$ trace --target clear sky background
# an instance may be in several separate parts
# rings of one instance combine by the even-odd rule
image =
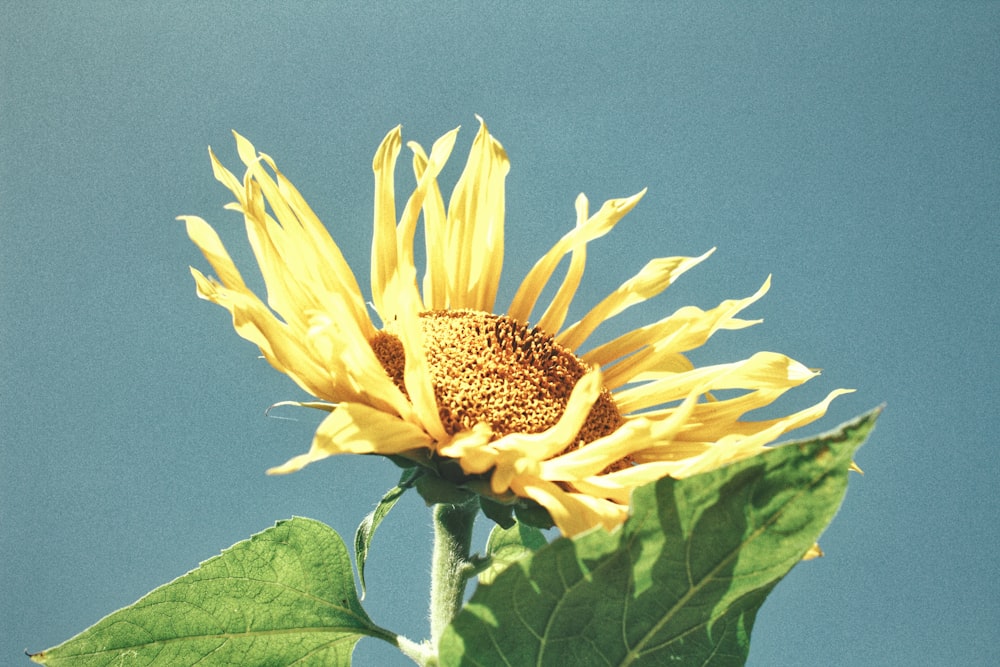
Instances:
[[[773,289],[747,313],[765,322],[747,331],[721,333],[695,358],[701,363],[731,362],[763,349],[783,352],[825,372],[779,406],[787,412],[808,405],[838,386],[856,388],[800,436],[824,430],[884,402],[888,408],[857,460],[867,474],[853,477],[844,507],[821,541],[827,557],[797,566],[763,606],[755,630],[750,665],[984,665],[994,660],[1000,613],[997,347],[1000,231],[1000,2],[547,3],[547,8],[501,3],[6,2],[0,36],[0,665],[28,664],[21,651],[47,648],[281,518],[298,515],[324,520],[346,538],[399,473],[384,460],[341,456],[285,478],[265,477],[264,470],[306,449],[318,418],[306,410],[265,418],[267,405],[303,395],[233,332],[227,312],[196,298],[187,266],[208,267],[174,216],[200,214],[219,228],[246,275],[254,275],[239,216],[221,208],[231,197],[211,176],[207,145],[238,173],[231,128],[271,154],[327,223],[367,288],[372,199],[371,158],[380,139],[395,125],[426,147],[456,124],[464,127],[444,182],[453,182],[482,114],[511,157],[507,204],[508,248],[500,306],[539,255],[574,223],[573,197],[584,191],[593,204],[650,188],[640,206],[591,251],[580,305],[591,304],[655,256],[716,253],[659,298],[622,316],[616,326],[631,329],[689,303],[710,308],[722,299],[748,296],[772,273]],[[430,515],[415,495],[398,506],[375,539],[366,605],[377,623],[418,640],[424,637]],[[357,665],[408,665],[392,648],[364,638],[355,653]],[[408,157],[401,160],[398,180],[410,179]]]

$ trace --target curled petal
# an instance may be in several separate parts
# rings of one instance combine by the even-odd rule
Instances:
[[[428,363],[419,316],[419,305],[415,300],[420,296],[413,290],[401,289],[398,300],[399,314],[399,334],[405,350],[405,361],[404,382],[414,408],[414,414],[420,421],[429,434],[439,441],[446,440],[448,436],[441,420],[433,385],[432,374]]]
[[[422,296],[426,308],[433,310],[448,308],[448,272],[450,252],[447,245],[449,230],[444,202],[436,179],[431,179],[427,186],[422,202],[424,221],[425,251],[427,257]],[[433,164],[420,145],[415,142],[408,142],[408,146],[413,152],[413,170],[419,184],[429,169],[436,174],[441,168]],[[450,142],[454,143],[454,131]],[[440,138],[435,147],[441,142]]]
[[[540,329],[555,334],[561,329],[567,316],[569,307],[582,279],[586,262],[586,244],[580,243],[572,247],[570,263],[561,285],[536,326]],[[589,216],[588,199],[581,193],[576,199],[577,229],[585,224]]]
[[[247,163],[248,171],[272,210],[278,224],[264,215],[264,222],[256,221],[258,228],[271,234],[270,240],[282,261],[268,281],[270,299],[272,286],[285,285],[283,293],[275,296],[276,302],[292,305],[292,313],[304,304],[298,303],[305,297],[316,295],[311,301],[321,308],[325,295],[336,294],[348,305],[343,315],[352,317],[367,337],[374,333],[357,280],[332,237],[298,191],[278,169],[274,161],[265,154],[260,154],[258,159]],[[267,164],[274,173],[273,179],[263,165]],[[282,280],[288,274],[295,276],[293,281]]]
[[[480,127],[470,152],[468,160],[451,196],[448,209],[448,247],[451,254],[448,275],[449,308],[466,308],[488,312],[492,311],[501,273],[504,248],[505,178],[509,171],[509,160],[501,144],[490,135],[483,120],[477,117]]]
[[[177,219],[185,222],[187,232],[189,237],[201,251],[224,285],[232,289],[243,291],[248,291],[241,275],[214,229],[204,219],[194,216],[181,216]]]
[[[830,392],[824,400],[810,407],[783,418],[774,420],[764,429],[747,436],[735,433],[724,436],[711,443],[707,443],[703,452],[696,456],[685,458],[672,468],[669,474],[675,477],[686,477],[702,472],[715,469],[727,464],[747,458],[761,452],[766,446],[790,431],[817,420],[825,414],[831,402],[837,397],[851,391],[842,389]],[[634,458],[640,463],[662,461],[669,457],[670,444],[655,446],[637,453]]]
[[[570,349],[577,349],[601,323],[613,317],[631,306],[651,298],[664,290],[679,276],[705,259],[714,252],[714,248],[699,257],[671,257],[652,260],[635,276],[624,283],[589,312],[579,321],[557,336],[557,342]]]
[[[628,507],[603,498],[590,496],[585,494],[569,492],[554,483],[536,479],[515,479],[511,487],[519,496],[532,499],[548,511],[553,521],[564,535],[572,536],[597,526],[610,530],[622,523],[628,515]]]
[[[536,303],[563,256],[580,246],[584,246],[591,241],[606,234],[635,206],[645,193],[645,189],[630,198],[607,200],[598,212],[584,223],[566,234],[536,263],[522,282],[508,311],[509,316],[520,322],[527,322]],[[580,204],[578,198],[578,212]]]
[[[430,157],[422,166],[416,187],[408,200],[397,230],[397,253],[401,285],[413,290],[419,302],[420,295],[416,285],[416,271],[413,242],[419,216],[421,209],[426,210],[425,202],[429,193],[437,192],[436,177],[444,167],[453,148],[458,132],[458,127],[440,138],[434,143]],[[421,304],[421,311],[425,307]]]
[[[619,391],[615,395],[616,405],[624,412],[630,412],[662,404],[674,400],[681,400],[695,388],[702,387],[707,390],[781,388],[796,386],[819,374],[796,361],[780,354],[768,352],[760,352],[741,362],[704,367]]]
[[[411,422],[415,422],[412,405],[385,372],[367,341],[349,318],[335,319],[322,312],[315,312],[310,316],[308,333],[305,340],[316,357],[320,358],[334,385],[341,401],[362,402],[395,414]]]
[[[371,275],[372,297],[375,308],[386,324],[390,321],[392,291],[389,287],[397,273],[397,252],[394,171],[396,162],[401,146],[401,128],[398,126],[386,135],[374,156],[372,166],[375,177],[374,216],[374,231],[371,260]]]
[[[678,370],[677,362],[687,363],[685,370],[690,370],[690,363],[680,354],[704,345],[715,332],[721,329],[738,329],[757,324],[760,320],[742,320],[734,316],[763,296],[770,287],[769,277],[755,294],[745,299],[724,301],[708,312],[693,306],[683,307],[667,318],[625,334],[584,354],[583,360],[604,367],[606,385],[610,390],[631,382],[657,379]]]
[[[359,403],[342,403],[321,423],[315,435],[309,452],[292,458],[284,464],[267,470],[267,474],[285,474],[297,471],[309,464],[336,454],[373,454],[389,455],[430,447],[431,439],[419,427],[374,408]]]
[[[277,370],[286,374],[305,390],[315,396],[333,402],[341,399],[329,381],[330,376],[317,360],[302,343],[303,337],[299,335],[286,324],[278,320],[268,308],[251,292],[227,288],[206,277],[195,269],[190,270],[195,279],[197,292],[200,297],[222,306],[231,313],[235,330],[243,338],[257,345],[268,362]]]
[[[641,418],[632,418],[619,428],[614,433],[543,462],[540,476],[545,480],[572,482],[596,474],[629,456],[634,448],[642,448],[648,445],[650,427],[649,422]]]
[[[696,390],[689,395],[670,417],[654,422],[642,417],[633,417],[611,434],[571,451],[552,458],[543,463],[541,477],[551,481],[563,481],[575,484],[577,480],[596,475],[613,464],[626,459],[636,452],[646,450],[654,439],[662,439],[681,429],[691,414],[700,392]]]
[[[465,474],[482,474],[494,466],[499,454],[490,442],[493,436],[491,427],[484,423],[478,423],[471,429],[457,433],[443,443],[438,443],[437,452],[442,456],[459,460]]]
[[[506,435],[493,443],[493,447],[499,451],[517,452],[521,456],[527,457],[538,461],[544,460],[567,448],[579,432],[590,411],[600,394],[602,386],[600,370],[595,367],[585,374],[575,385],[563,414],[555,425],[540,433],[517,433]]]

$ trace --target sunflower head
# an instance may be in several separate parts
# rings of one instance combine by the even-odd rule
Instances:
[[[429,155],[418,144],[410,143],[415,187],[400,211],[395,198],[395,168],[402,144],[399,127],[385,136],[374,157],[375,188],[370,301],[378,316],[375,322],[355,276],[332,237],[273,160],[236,134],[238,153],[247,170],[239,180],[210,153],[216,177],[236,196],[229,208],[240,211],[267,289],[266,303],[249,289],[213,229],[202,218],[184,216],[189,234],[218,276],[213,279],[192,268],[199,296],[227,308],[240,335],[257,345],[270,364],[290,377],[329,413],[317,430],[310,450],[269,471],[285,474],[337,453],[384,455],[413,471],[403,477],[431,502],[456,502],[478,494],[488,515],[506,524],[512,511],[535,525],[553,522],[567,535],[600,525],[610,529],[625,520],[632,488],[666,476],[687,476],[751,456],[788,431],[821,417],[838,390],[818,404],[777,420],[747,421],[742,417],[817,374],[798,362],[777,353],[759,353],[745,360],[697,368],[684,356],[720,329],[739,329],[755,323],[736,316],[767,291],[770,279],[751,297],[726,301],[708,310],[688,306],[601,345],[587,348],[588,338],[604,321],[658,294],[706,256],[655,258],[597,302],[578,322],[565,323],[583,274],[589,244],[610,231],[644,194],[608,201],[593,215],[583,194],[575,201],[576,223],[533,265],[504,313],[495,310],[504,250],[504,181],[509,169],[507,154],[481,121],[465,167],[446,205],[436,180],[455,144],[457,129],[436,140]],[[418,278],[414,248],[415,231],[422,221],[426,260],[423,276]],[[567,267],[548,304],[538,304],[561,264]],[[711,393],[725,390],[733,396],[719,401]]]
[[[452,436],[482,424],[488,425],[494,438],[517,433],[539,433],[555,425],[563,414],[573,389],[589,368],[575,354],[556,343],[553,336],[536,327],[532,328],[507,316],[471,310],[446,310],[421,312],[420,320],[424,346],[440,417],[446,432]],[[612,433],[624,422],[609,392],[604,391],[593,405],[577,437],[578,444],[584,444]],[[391,332],[379,331],[372,340],[372,346],[382,366],[404,392],[405,347]]]

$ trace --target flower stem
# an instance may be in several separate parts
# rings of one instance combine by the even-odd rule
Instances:
[[[478,503],[473,499],[460,505],[438,504],[434,506],[434,548],[432,560],[431,596],[430,607],[431,640],[435,650],[442,633],[462,606],[467,581],[475,570],[469,560],[473,527],[478,510]]]

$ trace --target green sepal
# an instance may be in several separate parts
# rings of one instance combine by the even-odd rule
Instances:
[[[429,507],[437,504],[460,505],[472,498],[475,494],[458,486],[452,482],[443,479],[431,471],[425,470],[415,481],[414,486]]]
[[[406,490],[414,485],[415,479],[421,474],[419,470],[411,468],[404,470],[398,484],[389,490],[380,500],[373,511],[366,516],[359,525],[355,534],[354,545],[362,600],[366,592],[365,574],[365,565],[372,538],[377,528]]]
[[[555,524],[549,513],[545,508],[533,501],[529,500],[525,500],[514,506],[514,514],[519,522],[543,530],[553,528]]]
[[[503,528],[510,528],[516,524],[513,514],[514,508],[512,505],[500,503],[481,496],[479,500],[481,509],[486,517],[490,519]]]
[[[382,455],[387,459],[399,467],[405,469],[412,469],[422,464],[408,457],[397,455]]]
[[[670,664],[726,666],[745,664],[755,615],[771,590],[814,544],[843,501],[853,455],[871,430],[880,410],[875,410],[825,435],[772,448],[752,458],[682,480],[663,479],[635,491],[626,524],[610,532],[597,528],[570,539],[560,538],[532,553],[525,554],[499,574],[491,585],[481,585],[439,640],[439,667],[514,665],[602,667],[609,665]]]
[[[398,646],[397,636],[375,625],[361,607],[346,546],[334,529],[311,519],[295,518],[283,521],[203,562],[198,568],[158,588],[131,605],[113,613],[80,634],[55,647],[30,656],[33,661],[52,667],[103,667],[122,664],[156,666],[187,665],[258,665],[349,666],[357,639],[368,634]]]

